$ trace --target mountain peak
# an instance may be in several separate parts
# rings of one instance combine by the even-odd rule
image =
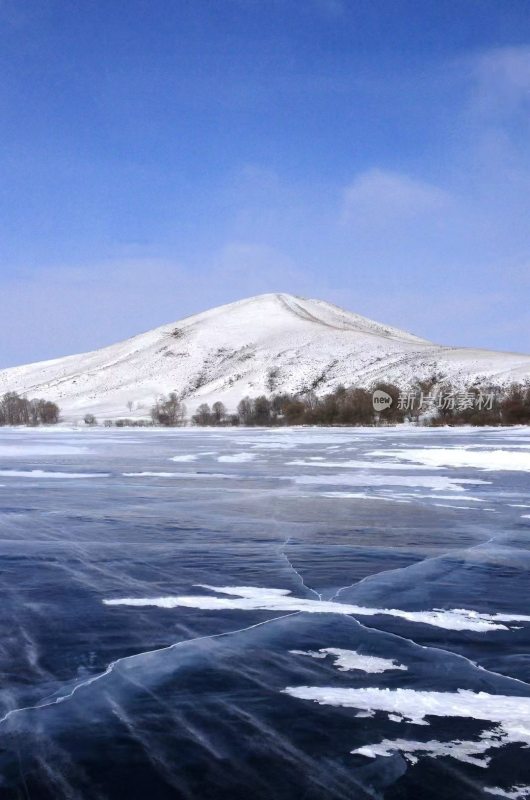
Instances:
[[[243,299],[199,313],[96,351],[0,371],[0,392],[11,391],[49,398],[59,405],[65,419],[80,419],[87,411],[100,417],[147,416],[156,398],[174,390],[184,399],[192,412],[199,403],[220,400],[233,409],[242,397],[278,392],[301,393],[312,391],[323,394],[341,385],[369,386],[375,381],[389,381],[405,387],[420,379],[442,374],[458,387],[479,379],[504,384],[530,377],[530,356],[440,346],[403,331],[345,310],[329,302],[282,293],[267,293]]]
[[[208,320],[222,318],[228,326],[238,319],[241,325],[252,327],[258,335],[271,333],[276,327],[311,326],[318,325],[338,331],[355,331],[369,335],[389,337],[415,342],[426,342],[426,340],[404,331],[390,326],[386,326],[368,318],[345,310],[327,301],[307,298],[286,293],[265,293],[240,300],[202,312],[183,321],[189,325],[202,323]]]

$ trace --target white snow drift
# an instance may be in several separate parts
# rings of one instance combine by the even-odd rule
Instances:
[[[387,713],[389,720],[396,722],[406,721],[418,725],[429,725],[428,717],[471,718],[489,723],[492,728],[483,731],[477,740],[419,741],[405,739],[387,740],[361,747],[351,752],[368,757],[389,756],[398,750],[412,763],[416,763],[419,754],[435,757],[446,756],[487,768],[490,758],[486,755],[489,750],[513,743],[530,747],[530,697],[520,696],[495,695],[461,689],[455,692],[418,691],[402,688],[394,689],[299,686],[286,688],[284,692],[290,696],[324,705],[356,709],[364,715],[379,711]]]
[[[371,451],[368,455],[387,458],[391,456],[402,461],[411,462],[408,466],[416,469],[419,465],[436,469],[444,467],[463,468],[475,468],[492,471],[530,471],[530,452],[524,452],[499,449],[480,450],[472,450],[464,448],[430,448],[415,448]],[[395,463],[390,465],[395,469],[405,465]],[[384,461],[382,465],[389,466],[388,462]]]
[[[410,611],[388,608],[372,608],[331,601],[307,599],[294,596],[286,589],[239,586],[213,586],[198,584],[202,588],[227,596],[219,597],[212,595],[192,595],[104,599],[103,603],[108,606],[123,606],[140,607],[153,606],[168,609],[183,607],[207,610],[240,610],[244,611],[265,610],[285,612],[327,613],[358,616],[369,616],[384,615],[403,619],[413,623],[422,623],[449,630],[486,632],[500,630],[509,630],[508,622],[530,622],[530,616],[515,614],[487,614],[465,609],[436,609],[425,611]]]
[[[356,651],[339,648],[329,647],[314,651],[290,650],[290,654],[307,656],[316,659],[324,659],[328,656],[332,656],[334,661],[334,666],[341,671],[361,671],[367,673],[379,674],[388,671],[397,670],[406,671],[407,667],[391,659],[362,654]]]

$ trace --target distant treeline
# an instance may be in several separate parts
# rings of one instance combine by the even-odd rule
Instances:
[[[224,404],[218,400],[211,405],[203,402],[189,420],[186,415],[186,407],[175,392],[157,401],[151,410],[151,420],[120,419],[113,422],[106,420],[104,425],[152,425],[172,427],[189,424],[208,427],[320,425],[324,426],[389,425],[407,422],[430,426],[474,425],[478,426],[530,424],[530,384],[514,384],[509,387],[475,385],[462,389],[434,378],[429,381],[418,382],[416,386],[403,389],[391,383],[376,383],[370,389],[340,386],[320,398],[312,391],[299,394],[284,393],[243,398],[239,403],[236,412],[228,412]],[[374,392],[387,396],[387,406],[374,407]]]
[[[445,384],[435,388],[426,382],[413,389],[402,390],[393,384],[381,383],[374,385],[371,389],[339,387],[332,392],[320,397],[311,392],[301,395],[279,394],[271,396],[247,397],[240,401],[236,414],[228,414],[221,402],[214,403],[211,408],[206,404],[199,406],[191,421],[198,426],[215,426],[238,425],[248,426],[321,425],[325,426],[392,425],[406,421],[431,426],[456,425],[503,425],[530,424],[530,385],[514,385],[508,388],[472,386],[463,390]],[[373,398],[376,391],[385,393],[393,401],[382,410],[375,408]]]
[[[339,386],[333,391],[320,397],[311,391],[300,394],[283,393],[244,398],[239,402],[236,412],[228,412],[223,403],[218,401],[210,405],[203,402],[188,419],[185,405],[176,393],[160,398],[150,410],[150,418],[104,420],[104,426],[152,426],[175,427],[190,424],[198,426],[278,426],[319,425],[324,426],[391,425],[407,422],[430,426],[457,425],[484,426],[530,424],[530,383],[516,384],[506,387],[473,385],[465,389],[457,388],[448,383],[433,379],[404,389],[389,383],[377,383],[369,389]],[[0,426],[54,424],[58,422],[60,409],[54,402],[44,399],[29,399],[9,391],[0,398]],[[87,425],[98,425],[95,415],[87,413],[84,420]],[[374,404],[374,393],[383,397],[383,405]]]
[[[59,420],[59,407],[53,402],[43,399],[30,399],[20,396],[14,392],[9,392],[0,397],[0,426],[12,425],[16,426],[20,425],[35,426],[42,424],[56,424]]]

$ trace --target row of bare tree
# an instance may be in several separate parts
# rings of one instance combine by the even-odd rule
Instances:
[[[21,425],[34,426],[42,424],[56,424],[59,420],[59,407],[54,403],[48,400],[42,399],[30,399],[20,396],[14,392],[9,392],[0,397],[0,426],[11,425]]]
[[[374,384],[370,389],[340,386],[330,393],[319,397],[312,391],[301,394],[274,394],[241,399],[235,413],[229,413],[222,402],[202,403],[191,417],[191,423],[198,426],[367,425],[386,425],[409,421],[433,426],[446,425],[499,425],[530,424],[530,384],[515,384],[510,387],[472,385],[466,389],[458,388],[434,378],[403,390],[394,384],[386,383]],[[124,419],[104,423],[119,426],[148,424],[172,427],[187,425],[186,407],[175,392],[161,398],[151,408],[151,421]],[[376,390],[387,394],[392,401],[383,411],[374,407],[374,394]],[[86,424],[97,424],[93,415],[89,414],[85,417]]]
[[[436,385],[430,380],[404,391],[392,384],[378,383],[369,389],[340,386],[335,390],[319,398],[312,391],[294,396],[286,393],[252,398],[247,397],[240,401],[236,414],[227,414],[223,403],[202,404],[192,418],[193,424],[204,426],[221,425],[266,426],[297,425],[386,425],[409,421],[433,426],[446,425],[503,425],[530,424],[530,384],[515,384],[507,388],[474,385],[466,389],[456,389],[446,382]],[[392,397],[392,403],[383,412],[374,408],[373,394],[378,389]]]

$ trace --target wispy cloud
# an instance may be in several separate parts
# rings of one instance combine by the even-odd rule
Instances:
[[[477,56],[472,61],[472,77],[474,81],[474,102],[477,110],[489,114],[511,114],[523,108],[528,110],[530,106],[530,46],[518,46],[493,49]]]
[[[268,245],[233,240],[212,253],[207,261],[199,266],[168,259],[139,258],[110,260],[100,263],[41,269],[27,272],[2,287],[2,352],[10,354],[9,361],[0,362],[0,369],[7,366],[95,349],[208,308],[258,293],[287,291],[311,294],[312,278],[297,267],[291,257]]]
[[[439,212],[449,204],[451,198],[448,192],[427,182],[412,178],[406,175],[379,169],[373,169],[359,175],[344,189],[341,218],[343,222],[362,226],[367,225],[377,225],[384,226],[405,220],[416,219],[427,213]]]
[[[405,159],[387,148],[379,160],[376,147],[366,170],[366,158],[332,161],[321,170],[316,160],[309,176],[278,157],[252,154],[229,166],[226,179],[212,186],[210,196],[201,201],[200,213],[208,222],[192,224],[188,242],[177,212],[166,225],[179,231],[155,248],[150,239],[141,250],[144,257],[95,257],[92,263],[64,263],[56,268],[42,264],[16,279],[4,281],[2,288],[2,344],[10,365],[95,348],[212,306],[261,292],[282,291],[328,299],[360,313],[409,330],[436,341],[519,350],[528,349],[528,273],[530,197],[530,158],[525,111],[530,93],[530,47],[514,47],[484,51],[459,63],[459,69],[447,69],[450,127],[439,144],[440,164],[421,140],[416,154]]]

